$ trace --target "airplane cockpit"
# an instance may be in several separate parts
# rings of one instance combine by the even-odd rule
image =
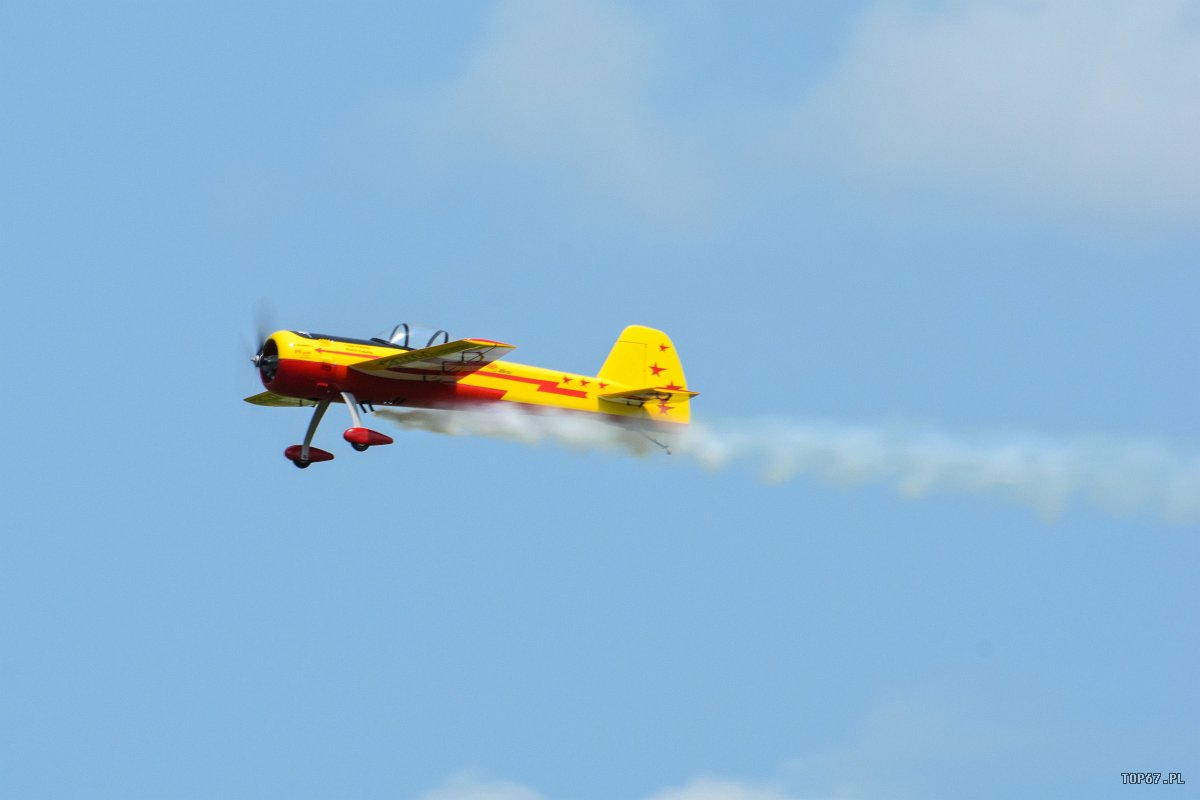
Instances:
[[[425,348],[448,343],[449,335],[447,331],[418,323],[400,323],[372,337],[371,341],[386,345],[412,350]]]

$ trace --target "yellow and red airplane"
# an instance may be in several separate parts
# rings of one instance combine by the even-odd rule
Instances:
[[[302,444],[289,446],[283,454],[300,469],[335,456],[310,444],[321,420],[330,403],[345,403],[353,424],[342,435],[357,451],[394,442],[392,438],[362,426],[360,412],[374,412],[374,405],[450,409],[505,403],[530,413],[557,410],[601,415],[606,421],[652,429],[687,424],[690,420],[689,401],[698,393],[688,390],[679,356],[667,334],[645,326],[626,326],[597,375],[566,373],[501,360],[515,346],[487,339],[450,340],[448,333],[420,325],[402,323],[370,340],[284,330],[269,335],[253,359],[266,391],[244,399],[256,405],[280,407],[316,406]]]

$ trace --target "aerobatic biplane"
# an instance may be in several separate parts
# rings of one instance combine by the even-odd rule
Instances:
[[[459,409],[504,402],[531,414],[550,409],[599,415],[607,421],[652,430],[689,423],[689,400],[698,393],[687,390],[680,359],[669,337],[661,331],[641,326],[626,327],[596,375],[565,373],[501,360],[515,346],[487,339],[451,340],[446,331],[402,323],[369,340],[280,329],[266,338],[253,360],[266,391],[244,399],[251,404],[279,407],[315,407],[302,444],[289,446],[283,454],[299,468],[335,458],[332,453],[312,446],[313,436],[330,403],[345,403],[353,423],[342,435],[358,451],[394,442],[391,437],[363,426],[360,414],[373,412],[375,406]]]

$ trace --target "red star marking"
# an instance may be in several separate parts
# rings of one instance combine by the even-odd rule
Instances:
[[[564,376],[562,379],[562,383],[566,384],[570,383],[572,379],[570,377]]]
[[[606,388],[609,384],[604,382],[599,382],[598,385],[600,389],[602,389]]]
[[[660,351],[665,351],[670,349],[670,346],[669,346],[665,344],[661,344],[659,345]]]
[[[676,385],[672,383],[662,388],[673,391],[683,390],[683,387]]]
[[[580,379],[580,384],[585,387],[589,385],[590,383],[591,382],[585,379]]]
[[[670,409],[674,407],[664,403],[659,403],[657,406],[661,415],[667,415]]]
[[[652,371],[654,376],[658,376],[662,372],[666,370],[666,368],[660,367],[655,363],[648,368]]]

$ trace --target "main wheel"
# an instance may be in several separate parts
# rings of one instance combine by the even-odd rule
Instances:
[[[296,467],[300,469],[305,469],[309,467],[312,461],[300,459],[293,460],[293,462]]]
[[[353,442],[351,444],[353,448],[357,451],[361,452],[365,451],[369,448],[368,444]]]

